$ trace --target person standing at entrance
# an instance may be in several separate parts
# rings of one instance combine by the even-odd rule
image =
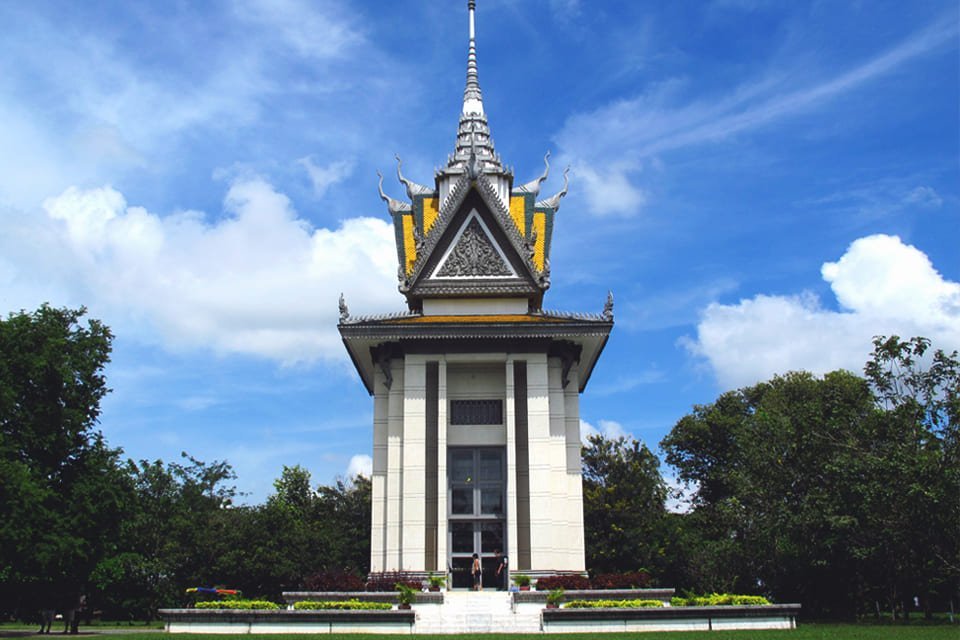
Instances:
[[[509,573],[508,568],[508,560],[507,556],[501,554],[501,552],[498,548],[495,552],[496,564],[497,562],[496,575],[497,589],[499,590],[506,591],[508,587],[507,582],[507,578]]]
[[[478,591],[482,590],[482,569],[480,560],[478,554],[474,553],[471,568],[471,573],[473,580],[473,590]]]

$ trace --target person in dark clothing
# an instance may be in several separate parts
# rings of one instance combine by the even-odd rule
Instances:
[[[497,589],[504,591],[508,590],[508,577],[509,573],[508,566],[508,560],[507,556],[501,554],[499,549],[495,551],[496,565]]]

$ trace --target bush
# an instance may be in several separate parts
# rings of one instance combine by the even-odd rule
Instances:
[[[393,572],[384,572],[376,574],[372,574],[365,585],[365,590],[369,592],[392,592],[396,590],[396,585],[401,584],[416,590],[420,590],[422,586],[422,581],[412,574],[404,572],[395,571]]]
[[[345,572],[319,572],[304,579],[304,586],[307,591],[332,592],[359,592],[365,590],[365,583],[363,579],[354,574]]]
[[[584,576],[573,574],[560,574],[562,575],[546,576],[538,579],[536,585],[536,589],[540,591],[551,591],[556,589],[575,590],[583,590],[590,589],[590,580]]]
[[[616,589],[645,588],[651,584],[651,576],[647,571],[641,570],[636,572],[601,574],[594,577],[590,580],[592,588],[601,590]]]
[[[659,600],[641,599],[633,600],[573,600],[566,605],[566,608],[653,608],[662,607],[663,603]]]
[[[260,609],[275,610],[281,607],[273,602],[262,600],[224,600],[222,601],[202,601],[195,604],[195,609],[234,609],[247,610]]]
[[[768,605],[772,603],[763,596],[727,594],[718,594],[714,593],[703,596],[679,597],[671,598],[671,605],[679,607],[690,606],[718,606],[741,605]]]
[[[294,610],[388,610],[392,608],[391,603],[375,602],[363,602],[356,599],[352,599],[344,601],[301,601],[294,604]]]

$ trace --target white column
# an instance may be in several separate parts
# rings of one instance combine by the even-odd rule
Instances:
[[[518,475],[516,449],[516,408],[515,404],[514,357],[508,356],[505,367],[505,417],[506,439],[506,520],[507,530],[506,553],[511,567],[516,569],[518,560],[518,529],[517,524],[518,504],[517,495]]]
[[[404,404],[404,369],[402,360],[391,360],[390,368],[393,379],[389,393],[388,406],[387,471],[386,493],[387,497],[386,513],[385,571],[401,570],[402,529],[401,524],[402,515],[401,494],[404,426],[403,422]]]
[[[568,384],[564,392],[566,432],[566,477],[568,489],[568,506],[567,510],[570,536],[568,550],[570,571],[585,571],[585,553],[582,486],[580,426],[579,409],[579,364],[573,364],[568,374]]]
[[[556,506],[552,502],[552,466],[549,459],[550,435],[549,392],[547,358],[545,354],[529,354],[527,358],[527,373],[530,499],[530,538],[531,570],[552,570],[554,551],[552,546],[553,534],[552,528],[553,518],[552,513]]]
[[[436,565],[440,572],[446,574],[448,565],[447,530],[447,489],[448,485],[447,474],[447,427],[448,423],[447,412],[447,372],[445,359],[440,356],[438,364],[438,445],[437,498],[437,561]]]
[[[426,369],[424,357],[407,355],[404,361],[403,449],[402,458],[403,469],[401,502],[402,522],[401,568],[405,571],[423,571],[425,567],[426,542],[425,537],[425,511],[426,507],[425,474],[426,448]]]
[[[385,377],[378,369],[374,378],[373,458],[371,484],[372,497],[371,536],[371,550],[370,571],[374,573],[386,571],[386,529],[387,479],[388,463],[387,459],[388,435],[388,412],[389,408],[388,391],[384,385]]]
[[[551,504],[553,504],[551,529],[553,538],[550,544],[553,550],[553,557],[548,568],[568,570],[570,538],[572,533],[569,529],[568,506],[568,484],[566,470],[566,432],[564,390],[562,384],[562,361],[558,358],[549,358],[548,365],[550,427],[549,450],[544,454],[548,456],[551,469],[550,474]]]

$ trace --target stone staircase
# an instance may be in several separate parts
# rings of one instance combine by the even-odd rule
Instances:
[[[416,634],[505,633],[537,633],[541,631],[539,609],[514,612],[511,606],[511,598],[509,592],[487,591],[476,592],[470,591],[446,591],[443,605],[413,605],[417,617],[414,629]]]

